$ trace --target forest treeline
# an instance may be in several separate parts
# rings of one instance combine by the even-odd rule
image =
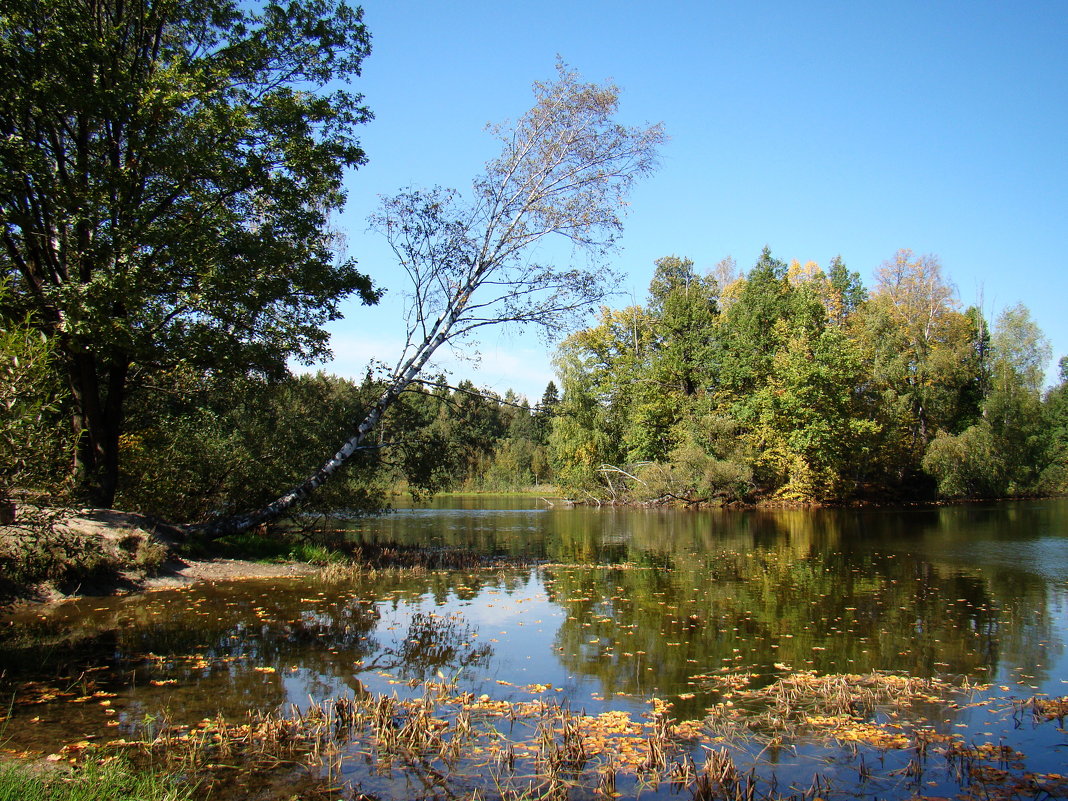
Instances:
[[[646,304],[602,309],[597,324],[566,339],[555,358],[563,389],[549,444],[558,483],[569,492],[632,501],[674,499],[685,502],[776,500],[792,502],[998,497],[1063,492],[1068,478],[1068,360],[1060,359],[1060,384],[1043,395],[1044,369],[1050,357],[1049,343],[1022,304],[1005,309],[990,328],[979,307],[962,307],[936,258],[901,250],[878,270],[871,290],[837,257],[825,270],[813,263],[784,263],[766,250],[744,276],[730,260],[701,275],[690,260],[672,256],[658,260]]]
[[[201,374],[170,372],[165,378],[170,387],[147,387],[133,397],[133,413],[122,443],[124,468],[119,485],[116,505],[177,520],[200,520],[269,502],[280,490],[307,475],[381,393],[381,383],[368,374],[361,382],[322,373],[290,376],[274,382],[255,377],[232,381]],[[559,399],[551,383],[537,409],[510,391],[501,396],[478,389],[467,380],[452,388],[441,378],[408,388],[379,424],[370,447],[316,494],[301,511],[368,513],[384,509],[397,492],[423,496],[442,491],[492,491],[524,489],[550,481],[551,471],[547,446],[552,410]]]
[[[387,490],[510,489],[552,482],[568,495],[598,500],[704,502],[998,497],[1066,489],[1065,361],[1059,387],[1042,394],[1049,346],[1023,306],[1009,308],[989,327],[980,308],[962,308],[936,259],[901,252],[880,269],[870,291],[839,259],[827,267],[783,263],[766,251],[744,276],[728,261],[705,275],[677,256],[659,260],[645,305],[602,309],[596,324],[569,337],[556,353],[559,381],[533,402],[424,379],[438,349],[500,324],[570,331],[614,291],[612,263],[631,188],[654,170],[665,129],[618,123],[619,91],[612,83],[590,83],[560,60],[552,80],[534,82],[528,112],[488,129],[501,151],[475,173],[469,190],[408,188],[384,199],[369,221],[397,257],[406,338],[393,369],[358,380],[292,373],[290,364],[315,365],[329,355],[328,323],[339,318],[345,299],[374,305],[385,290],[344,253],[332,216],[344,208],[346,175],[367,161],[357,133],[373,117],[354,85],[371,45],[360,9],[343,0],[293,0],[282,13],[275,2],[75,2],[19,0],[0,14],[0,60],[11,88],[0,100],[0,439],[0,523],[13,517],[13,502],[38,510],[64,506],[122,507],[176,520],[206,538],[257,529],[311,500],[312,508],[372,511],[386,503]],[[542,263],[538,248],[555,237],[564,237],[583,260]]]
[[[728,260],[701,274],[687,258],[660,258],[644,305],[601,309],[595,324],[568,337],[555,353],[558,377],[533,404],[510,390],[501,396],[464,382],[450,388],[443,377],[411,385],[384,417],[368,449],[313,498],[310,510],[372,512],[386,507],[393,491],[514,491],[552,483],[566,496],[596,501],[681,503],[886,501],[1019,496],[1065,492],[1068,486],[1068,359],[1061,358],[1059,384],[1043,391],[1049,344],[1023,305],[1009,307],[990,327],[978,307],[962,308],[935,258],[902,251],[880,268],[870,291],[838,258],[827,267],[783,263],[766,251],[745,275]],[[196,521],[264,503],[311,471],[377,397],[383,386],[370,372],[360,381],[322,374],[237,374],[180,365],[140,373],[127,405],[115,506],[175,520]],[[5,372],[0,448],[7,487],[62,487],[70,465],[69,403],[47,339],[10,319],[0,344]]]

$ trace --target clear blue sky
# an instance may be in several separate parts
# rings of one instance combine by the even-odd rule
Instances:
[[[557,54],[591,81],[614,80],[622,89],[622,116],[630,123],[663,122],[671,140],[662,152],[661,168],[634,192],[616,265],[627,277],[616,305],[643,300],[655,258],[673,254],[692,258],[701,269],[731,255],[747,270],[767,244],[778,258],[827,264],[837,253],[871,285],[874,270],[900,247],[939,257],[964,306],[982,301],[991,323],[1002,308],[1023,301],[1052,343],[1054,359],[1068,354],[1068,61],[1068,3],[1064,2],[697,2],[505,2],[368,0],[363,5],[374,48],[356,85],[377,118],[360,132],[370,163],[349,176],[349,206],[337,222],[348,235],[348,251],[388,294],[380,309],[346,306],[346,320],[333,326],[335,361],[325,369],[358,377],[371,356],[393,363],[402,332],[397,304],[405,285],[383,241],[365,227],[378,198],[406,186],[452,186],[463,191],[496,149],[484,123],[517,117],[531,104],[530,82],[551,77]],[[466,376],[502,392],[511,386],[536,401],[551,376],[550,349],[534,338],[493,334],[482,345],[482,371],[446,358],[455,380]]]

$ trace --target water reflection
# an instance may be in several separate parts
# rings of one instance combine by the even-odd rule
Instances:
[[[469,548],[550,560],[538,568],[395,575],[383,571],[329,584],[311,579],[220,584],[119,599],[91,599],[13,615],[3,623],[0,666],[7,695],[42,702],[15,706],[8,736],[25,746],[84,734],[122,736],[148,718],[165,714],[182,721],[365,692],[415,692],[408,685],[444,674],[474,693],[521,698],[525,684],[552,684],[561,701],[588,710],[627,707],[650,695],[671,696],[678,715],[698,717],[722,696],[712,676],[748,671],[757,687],[795,669],[826,673],[895,670],[922,677],[951,674],[1008,683],[1024,692],[1064,693],[1068,586],[1068,502],[1054,502],[914,510],[679,513],[521,507],[512,499],[501,509],[414,510],[352,525],[352,536],[365,541]]]

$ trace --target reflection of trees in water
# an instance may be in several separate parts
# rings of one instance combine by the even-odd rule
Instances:
[[[957,672],[982,679],[985,668],[996,668],[1004,621],[988,580],[956,571],[945,572],[929,562],[907,555],[870,554],[851,558],[837,552],[798,557],[786,549],[742,552],[721,551],[703,558],[676,559],[671,570],[571,568],[547,570],[551,598],[570,612],[557,637],[561,658],[569,670],[598,676],[607,692],[686,691],[693,688],[693,676],[748,669],[768,677],[780,672],[775,663],[826,673],[894,669],[920,676]]]
[[[490,644],[474,644],[478,633],[455,615],[448,616],[419,612],[412,616],[407,632],[397,647],[390,647],[379,650],[371,660],[364,664],[364,669],[396,670],[401,678],[418,681],[427,681],[440,672],[449,679],[462,669],[487,665],[494,651]]]
[[[1037,532],[1063,532],[1067,505],[1053,502],[906,509],[766,510],[685,512],[610,508],[553,509],[538,515],[464,518],[455,514],[423,520],[443,544],[541,554],[562,564],[626,563],[655,569],[608,572],[600,580],[576,571],[555,571],[554,598],[593,598],[564,604],[575,618],[563,626],[559,640],[569,667],[601,675],[609,692],[660,685],[682,688],[693,673],[748,664],[768,670],[777,662],[829,672],[895,668],[920,675],[954,671],[981,677],[1006,655],[1015,663],[1041,665],[1053,630],[1049,614],[1049,586],[1030,564],[1014,568],[1011,559],[977,565],[974,559],[976,544],[1010,547]],[[434,595],[440,603],[448,593],[439,588]],[[487,522],[500,519],[503,525],[492,530]]]
[[[684,513],[619,510],[554,510],[539,517],[558,527],[544,537],[557,554],[632,563],[628,568],[542,568],[550,597],[570,612],[557,637],[562,659],[570,670],[600,677],[606,692],[685,691],[692,676],[750,667],[766,676],[777,673],[775,662],[826,673],[895,669],[921,676],[950,671],[980,677],[1003,661],[1028,667],[1041,680],[1048,649],[1061,647],[1050,610],[1051,599],[1064,598],[1063,584],[1047,578],[1054,566],[1029,564],[1034,532],[1062,538],[1068,503],[912,510]],[[116,669],[93,674],[136,683],[145,702],[202,715],[226,708],[269,707],[288,699],[357,691],[357,661],[369,661],[384,647],[376,636],[381,608],[399,609],[411,601],[473,600],[490,588],[510,594],[529,590],[533,570],[407,573],[369,572],[344,582],[227,583],[109,601],[94,599],[16,616],[0,633],[0,669],[14,682],[25,676],[77,675],[96,666]],[[460,647],[467,639],[460,624],[446,631],[435,630],[430,621],[394,650],[404,677],[418,678],[484,662],[491,654]],[[148,680],[179,678],[178,686],[152,689]],[[254,672],[256,665],[277,667],[277,674]]]
[[[42,618],[28,614],[5,628],[0,646],[0,671],[7,674],[7,682],[77,676],[86,671],[115,691],[136,693],[138,715],[167,707],[176,719],[254,708],[267,709],[310,695],[317,698],[359,690],[356,663],[370,659],[383,648],[375,634],[381,615],[379,606],[424,597],[474,597],[489,585],[510,592],[525,584],[530,575],[505,576],[483,572],[459,573],[391,574],[385,571],[342,582],[291,581],[274,585],[250,582],[209,585],[106,602],[109,608],[101,611],[97,598],[65,605]],[[490,657],[489,646],[463,646],[469,632],[459,621],[424,616],[418,617],[397,657],[414,661],[405,666],[405,677],[482,663]],[[176,680],[177,684],[154,686],[150,682]]]
[[[413,512],[407,511],[350,524],[349,539],[360,544],[379,545],[396,545],[421,548],[434,547],[458,548],[483,554],[516,556],[545,557],[544,539],[551,526],[546,525],[547,513],[542,509],[493,510],[466,510],[462,513],[457,510],[445,509],[434,515],[425,511]]]

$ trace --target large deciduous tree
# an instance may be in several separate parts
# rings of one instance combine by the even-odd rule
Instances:
[[[900,250],[876,272],[877,285],[863,312],[862,335],[871,354],[873,386],[879,394],[884,442],[879,450],[885,471],[903,481],[919,462],[929,442],[939,430],[957,432],[975,416],[972,386],[980,368],[978,353],[975,348],[977,318],[961,313],[954,288],[944,279],[940,262],[932,255],[915,256],[910,250]]]
[[[90,500],[105,507],[114,500],[126,386],[139,372],[182,361],[217,371],[281,373],[288,358],[311,359],[325,354],[328,340],[321,324],[337,316],[338,302],[353,291],[370,303],[376,292],[351,260],[340,260],[328,217],[343,201],[342,172],[365,161],[353,130],[371,116],[344,81],[357,74],[370,45],[360,12],[342,0],[137,0],[6,0],[0,8],[0,71],[6,78],[0,101],[0,269],[14,280],[15,306],[33,317],[54,342],[72,394],[78,470]]]
[[[631,127],[616,122],[619,98],[616,86],[585,83],[576,72],[559,63],[555,81],[534,83],[535,105],[514,122],[490,128],[502,145],[500,156],[488,162],[467,196],[448,189],[408,190],[385,200],[371,224],[384,235],[409,279],[406,345],[385,382],[385,388],[339,451],[303,483],[254,513],[219,520],[205,530],[210,535],[220,535],[270,521],[307,497],[360,450],[384,413],[413,381],[439,348],[489,326],[502,324],[535,325],[554,333],[608,294],[614,279],[604,262],[622,229],[622,213],[633,182],[653,169],[657,148],[665,140],[661,126]],[[535,247],[553,238],[564,240],[586,256],[582,267],[539,259],[546,250]]]

